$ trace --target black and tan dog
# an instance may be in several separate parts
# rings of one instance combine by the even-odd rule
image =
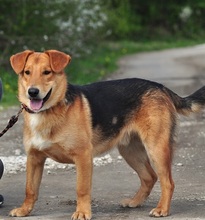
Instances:
[[[38,195],[44,164],[47,157],[63,163],[75,163],[77,171],[77,208],[71,219],[91,219],[91,186],[93,157],[109,150],[115,146],[118,147],[120,153],[127,162],[138,174],[142,185],[133,197],[122,202],[122,206],[135,207],[141,205],[150,193],[158,177],[161,185],[161,197],[157,207],[150,211],[150,216],[156,217],[169,215],[170,204],[174,188],[171,171],[172,155],[172,150],[174,142],[175,128],[177,113],[186,114],[199,111],[205,103],[205,86],[188,97],[182,98],[162,85],[157,83],[141,79],[129,79],[101,82],[83,86],[75,86],[67,82],[64,69],[70,61],[70,56],[55,50],[50,50],[40,53],[27,50],[11,57],[11,65],[19,77],[19,99],[25,108],[24,115],[24,143],[27,154],[27,172],[26,197],[21,207],[10,211],[10,216],[26,216],[31,212]]]

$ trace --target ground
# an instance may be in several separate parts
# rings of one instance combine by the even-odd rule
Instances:
[[[205,219],[205,189],[204,185],[205,179],[205,149],[204,145],[205,139],[205,110],[202,113],[188,117],[179,117],[177,144],[173,164],[173,175],[175,183],[175,192],[173,196],[171,208],[171,215],[165,220],[174,219]],[[187,48],[166,50],[158,52],[143,53],[122,58],[119,62],[119,68],[117,72],[110,75],[109,79],[132,77],[137,77],[154,80],[164,84],[183,97],[190,94],[205,84],[205,45],[199,45],[199,46]],[[103,220],[108,219],[118,220],[151,219],[148,215],[149,211],[157,204],[160,194],[160,190],[159,183],[156,184],[149,198],[142,207],[133,209],[119,207],[120,200],[133,195],[139,186],[139,179],[130,167],[129,168],[115,150],[109,154],[95,161],[93,184],[93,201],[92,205],[93,213],[93,219]],[[41,186],[39,199],[30,217],[14,219],[34,220],[41,219],[45,220],[53,219],[58,220],[65,219],[69,219],[75,209],[75,189],[76,175],[74,167],[59,164],[48,161],[44,174]],[[22,145],[22,117],[19,121],[4,137],[0,138],[0,158],[4,161],[5,169],[5,173],[0,183],[0,193],[5,197],[5,203],[0,209],[0,219],[13,219],[7,215],[11,209],[21,204],[24,198],[25,186],[25,161],[26,159]],[[9,118],[18,111],[18,107],[14,107],[0,112],[0,131],[4,128]]]

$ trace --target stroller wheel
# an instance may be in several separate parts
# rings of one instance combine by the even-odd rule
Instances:
[[[0,180],[2,176],[4,171],[4,166],[2,160],[0,158]]]
[[[4,201],[4,198],[1,194],[0,196],[0,206],[3,205]]]

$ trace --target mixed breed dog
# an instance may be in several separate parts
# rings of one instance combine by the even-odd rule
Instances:
[[[117,146],[120,153],[125,160],[137,173],[141,182],[139,189],[133,197],[125,199],[121,203],[123,207],[136,207],[142,204],[149,195],[155,183],[159,177],[161,189],[161,197],[156,207],[150,211],[150,216],[159,217],[169,215],[171,199],[174,189],[174,183],[172,177],[171,169],[176,122],[178,113],[185,115],[200,111],[205,104],[205,86],[188,97],[182,98],[159,83],[137,78],[98,82],[82,86],[72,85],[67,79],[64,70],[71,60],[70,56],[62,52],[54,50],[49,50],[41,53],[27,50],[11,56],[10,60],[12,68],[18,76],[18,98],[24,109],[24,131],[23,140],[27,157],[26,195],[23,204],[10,212],[10,216],[27,216],[32,210],[37,199],[45,161],[48,157],[62,163],[75,163],[77,173],[77,205],[76,210],[72,216],[72,220],[83,219],[91,219],[91,193],[93,158]]]

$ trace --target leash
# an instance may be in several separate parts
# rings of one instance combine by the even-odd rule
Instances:
[[[13,128],[13,125],[17,122],[19,117],[23,110],[24,109],[25,109],[24,105],[22,104],[21,103],[21,107],[17,114],[12,116],[9,121],[5,129],[1,132],[0,133],[0,137],[2,137],[12,126]]]
[[[1,132],[0,133],[0,137],[2,137],[10,128],[14,126],[18,120],[19,117],[23,110],[27,111],[28,113],[35,114],[35,112],[29,109],[25,104],[21,103],[21,107],[17,114],[12,116],[8,122],[8,123],[5,129]]]

